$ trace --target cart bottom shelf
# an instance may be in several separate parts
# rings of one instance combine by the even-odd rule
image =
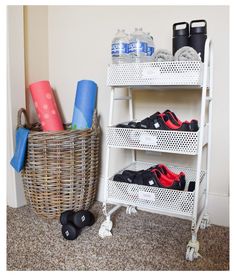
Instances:
[[[195,181],[196,177],[196,170],[189,168],[179,167],[168,165],[171,170],[177,173],[181,171],[185,172],[186,178],[186,187],[184,191],[145,186],[141,185],[133,184],[122,182],[113,181],[113,175],[108,181],[108,187],[107,202],[114,204],[131,205],[141,209],[145,209],[160,212],[183,216],[190,217],[192,216],[194,204],[195,192],[187,192],[188,185],[187,184],[191,181]],[[120,173],[126,169],[133,170],[137,170],[146,169],[156,164],[149,163],[139,162],[135,162],[130,165],[119,172]],[[203,187],[205,182],[205,172],[201,170],[200,186],[200,190],[199,197],[203,196],[204,191]]]

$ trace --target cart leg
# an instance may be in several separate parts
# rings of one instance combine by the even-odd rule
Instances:
[[[112,228],[112,221],[110,220],[110,216],[107,216],[105,221],[101,224],[101,226],[99,230],[99,236],[102,238],[109,237],[107,236],[112,236],[111,230]]]
[[[200,229],[205,229],[210,226],[209,217],[209,215],[207,214],[205,214],[202,219],[201,223],[200,224]]]
[[[200,180],[200,176],[202,161],[202,152],[204,133],[205,117],[206,97],[207,93],[208,71],[209,59],[212,65],[212,48],[210,40],[207,40],[205,44],[205,55],[204,70],[202,88],[201,103],[200,130],[199,142],[198,147],[199,147],[197,157],[197,162],[195,190],[194,204],[192,218],[192,238],[189,242],[187,246],[186,256],[186,260],[192,261],[200,256],[199,252],[199,243],[197,240],[197,233],[199,228],[202,221],[201,215],[197,221],[199,206],[199,196]],[[207,184],[205,209],[207,205],[208,192],[209,174],[209,169],[210,161],[208,157],[207,165],[208,174],[207,177]],[[210,76],[210,90],[209,96],[212,97],[212,76],[213,72],[211,69]],[[211,103],[209,109],[209,119],[211,119]],[[212,122],[209,121],[209,128]],[[209,147],[208,149],[208,156],[209,158]],[[210,57],[208,56],[210,52]]]
[[[105,221],[101,224],[101,226],[99,230],[99,236],[102,238],[108,237],[113,235],[112,234],[111,232],[113,224],[111,220],[111,215],[122,206],[118,205],[113,208],[108,212],[107,211],[106,207],[106,203],[103,203],[103,212],[106,217]]]
[[[186,260],[190,261],[194,261],[192,260],[196,259],[200,256],[202,256],[199,253],[199,241],[197,239],[197,234],[195,230],[192,230],[192,239],[188,242],[187,246],[186,255]]]

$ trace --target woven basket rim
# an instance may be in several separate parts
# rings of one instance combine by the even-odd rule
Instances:
[[[97,133],[100,132],[100,127],[98,121],[97,109],[94,110],[92,126],[91,128],[81,129],[68,129],[70,128],[72,123],[64,123],[63,126],[67,129],[56,131],[43,131],[39,122],[33,123],[35,124],[30,125],[27,113],[25,109],[23,108],[22,108],[18,110],[17,121],[17,128],[22,127],[26,127],[30,130],[29,135],[29,137],[36,136],[56,136],[72,134],[77,134],[75,133],[81,134],[85,134],[93,132]],[[22,122],[21,121],[21,117],[22,113],[24,115],[26,122],[26,126],[23,126]]]
[[[99,126],[95,127],[94,127],[86,129],[68,129],[57,131],[45,131],[34,129],[34,127],[33,126],[30,130],[29,136],[40,135],[44,136],[48,136],[53,135],[53,136],[58,135],[62,135],[72,133],[70,134],[74,133],[83,134],[92,132],[101,130]],[[62,124],[67,127],[68,127],[72,124],[70,123],[66,124]]]

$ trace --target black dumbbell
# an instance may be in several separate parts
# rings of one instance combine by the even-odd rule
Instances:
[[[63,211],[65,212],[61,213],[60,218],[60,223],[63,225],[67,224],[69,221],[69,217],[71,217],[74,213],[74,211],[72,210],[66,210],[68,211]]]
[[[64,212],[63,212],[60,217],[60,222],[62,225],[62,229],[61,229],[63,237],[68,240],[73,240],[77,238],[80,232],[80,229],[76,227],[73,223],[70,222],[75,212],[72,210],[68,210]]]
[[[76,212],[72,210],[68,210],[68,211],[63,212],[60,217],[60,221],[62,225],[69,224],[67,223],[72,223],[78,228],[82,228],[86,226],[91,226],[94,224],[95,220],[94,216],[90,211],[86,210],[81,210]]]
[[[77,212],[76,211],[73,217],[73,222],[78,228],[82,228],[88,226],[92,226],[94,224],[95,220],[94,216],[90,211],[86,210],[81,210]]]
[[[72,240],[77,238],[80,232],[80,229],[86,226],[90,226],[94,224],[95,220],[94,216],[93,215],[90,211],[86,210],[81,210],[77,212],[72,211],[74,210],[69,210],[64,212],[63,212],[60,217],[60,221],[62,225],[63,225],[62,230],[63,237],[69,240]]]
[[[69,223],[67,224],[66,224],[62,226],[62,231],[61,229],[63,237],[68,240],[73,240],[77,238],[80,233],[80,229],[74,226],[73,224]]]

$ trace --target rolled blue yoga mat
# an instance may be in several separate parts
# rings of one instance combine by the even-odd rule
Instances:
[[[92,127],[93,113],[95,108],[97,91],[97,85],[94,81],[88,80],[80,80],[82,81],[78,81],[77,86],[76,95],[75,99],[73,116],[72,123],[72,129],[85,129],[90,128]]]

